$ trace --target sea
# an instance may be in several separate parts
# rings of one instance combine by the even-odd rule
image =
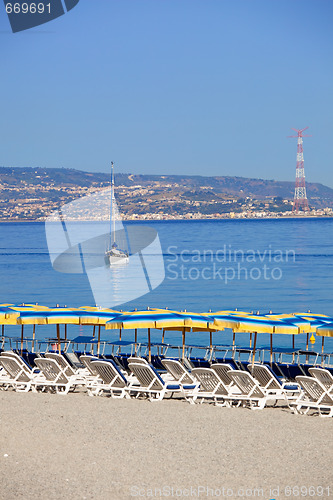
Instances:
[[[163,308],[201,312],[228,310],[237,310],[263,314],[271,311],[275,313],[292,313],[311,312],[333,315],[333,218],[289,218],[283,219],[148,221],[130,221],[123,223],[128,230],[156,234],[155,245],[151,256],[158,268],[149,265],[143,248],[139,262],[147,264],[144,274],[150,286],[141,287],[128,275],[125,285],[119,281],[117,298],[111,297],[104,281],[89,277],[89,270],[83,269],[80,273],[69,265],[64,272],[52,266],[44,222],[9,222],[0,224],[1,234],[0,263],[1,273],[0,302],[13,304],[36,303],[53,307],[57,305],[73,307],[97,304],[101,301],[117,310],[130,311],[134,309]],[[186,341],[203,346],[208,342],[208,333],[189,333]],[[227,343],[231,341],[230,331],[214,333],[214,342]],[[275,345],[286,346],[290,344],[289,336],[276,334]],[[72,326],[71,335],[86,334],[89,327]],[[39,337],[45,335],[52,336],[51,326],[37,328]],[[166,341],[177,342],[177,332],[167,332]],[[248,334],[238,334],[239,345],[248,343]],[[296,343],[300,348],[305,343],[304,335],[297,335]],[[326,339],[326,349],[333,351],[333,339]],[[159,342],[161,335],[160,331],[153,331],[153,340]],[[123,331],[123,340],[132,338],[133,332]],[[113,285],[118,279],[116,275],[109,278]],[[261,341],[264,345],[269,339],[263,334]],[[146,332],[139,331],[142,340],[146,338]],[[322,339],[317,339],[316,344],[319,350]],[[103,336],[116,335],[111,330]],[[119,267],[116,273],[121,276],[123,272]],[[15,334],[15,327],[9,327],[11,333]]]

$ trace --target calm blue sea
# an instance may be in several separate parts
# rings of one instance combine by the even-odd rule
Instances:
[[[333,315],[333,219],[289,219],[285,220],[247,220],[128,222],[127,226],[139,225],[150,226],[158,232],[165,266],[165,279],[159,286],[150,292],[127,303],[119,304],[118,309],[129,310],[136,308],[159,307],[200,312],[234,309],[265,312],[304,312],[308,311]],[[0,303],[37,303],[52,306],[56,304],[71,306],[95,305],[95,300],[86,274],[66,274],[55,271],[51,265],[43,223],[1,223],[1,241],[0,256],[1,276]],[[283,336],[277,336],[280,346],[287,341]],[[207,339],[199,339],[199,333],[196,341],[205,343]]]

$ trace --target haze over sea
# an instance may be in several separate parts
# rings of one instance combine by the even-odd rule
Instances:
[[[333,315],[332,299],[333,295],[333,219],[300,218],[299,219],[167,221],[127,222],[126,224],[142,224],[150,226],[157,230],[161,243],[165,266],[165,280],[158,288],[131,302],[119,305],[118,309],[128,310],[155,307],[202,312],[235,309],[265,313],[271,310],[276,313],[311,312]],[[2,242],[0,252],[1,276],[0,303],[37,303],[50,306],[57,304],[71,306],[96,305],[86,275],[58,273],[52,268],[46,242],[44,222],[16,223],[1,223]],[[280,334],[277,338],[277,344],[284,345],[288,339]],[[206,338],[196,338],[196,343],[206,343]],[[331,349],[332,343],[329,339],[325,345]],[[303,336],[299,336],[298,342],[304,342]],[[170,339],[177,335],[170,332]],[[55,332],[48,331],[50,337]],[[319,349],[318,339],[315,346]]]

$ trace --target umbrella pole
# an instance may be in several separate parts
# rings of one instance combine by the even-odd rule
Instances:
[[[274,335],[270,334],[270,364],[272,368],[273,356],[273,336]]]
[[[255,360],[256,347],[257,337],[257,332],[255,332],[254,341],[253,349],[252,360],[252,367],[253,367]]]
[[[137,329],[135,329],[135,356],[137,353]]]
[[[148,328],[148,360],[150,364],[151,362],[151,337],[150,328]]]
[[[97,351],[97,352],[98,357],[100,353],[100,337],[101,327],[99,324],[98,329],[98,336]]]
[[[21,330],[21,357],[23,353],[23,346],[24,330],[24,326],[22,323]]]
[[[65,330],[64,337],[67,342],[67,324],[65,324]]]
[[[232,343],[233,347],[235,346],[235,342],[236,336],[235,331],[233,331],[233,345]]]
[[[56,326],[57,333],[58,347],[59,354],[61,354],[61,349],[60,334],[60,326],[58,323]]]
[[[95,338],[95,330],[96,326],[94,324],[93,329],[93,333],[92,337]]]
[[[32,344],[32,352],[34,352],[35,340],[36,325],[34,323],[33,327],[33,331]]]
[[[182,333],[182,360],[184,360],[185,356],[185,328],[184,326]]]
[[[119,341],[123,340],[122,339],[122,330],[120,327],[119,332]]]
[[[165,333],[165,329],[162,329],[162,344],[164,344]],[[161,353],[163,356],[164,350],[163,345],[161,349]]]
[[[325,337],[322,337],[322,353],[323,355],[324,351],[324,341]],[[324,356],[322,355],[321,360],[321,366],[324,366]]]
[[[306,348],[307,352],[309,348],[309,333],[307,333]],[[306,363],[308,363],[308,356],[306,356]]]
[[[292,361],[294,364],[295,356],[295,337],[296,336],[292,335],[292,342],[293,356]]]
[[[252,345],[252,333],[251,331],[250,336],[249,346],[251,349]]]

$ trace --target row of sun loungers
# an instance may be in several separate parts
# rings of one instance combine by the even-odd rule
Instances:
[[[333,375],[326,369],[313,367],[309,369],[310,376],[296,376],[296,383],[289,384],[280,380],[268,366],[259,364],[249,365],[247,371],[237,370],[225,363],[216,363],[207,368],[194,368],[190,371],[178,360],[166,358],[162,360],[164,371],[160,373],[143,358],[128,357],[128,371],[123,370],[112,360],[102,360],[94,356],[84,355],[80,357],[81,367],[72,366],[65,357],[60,354],[50,352],[34,359],[35,367],[31,368],[20,356],[10,351],[0,354],[0,388],[26,392],[30,390],[35,392],[51,390],[59,394],[65,394],[80,387],[92,396],[107,395],[116,398],[145,397],[152,401],[157,401],[175,395],[193,404],[197,403],[212,402],[216,405],[231,407],[238,406],[246,406],[252,409],[263,409],[269,402],[275,405],[281,400],[296,413],[307,413],[311,410],[315,410],[322,416],[333,416]]]

